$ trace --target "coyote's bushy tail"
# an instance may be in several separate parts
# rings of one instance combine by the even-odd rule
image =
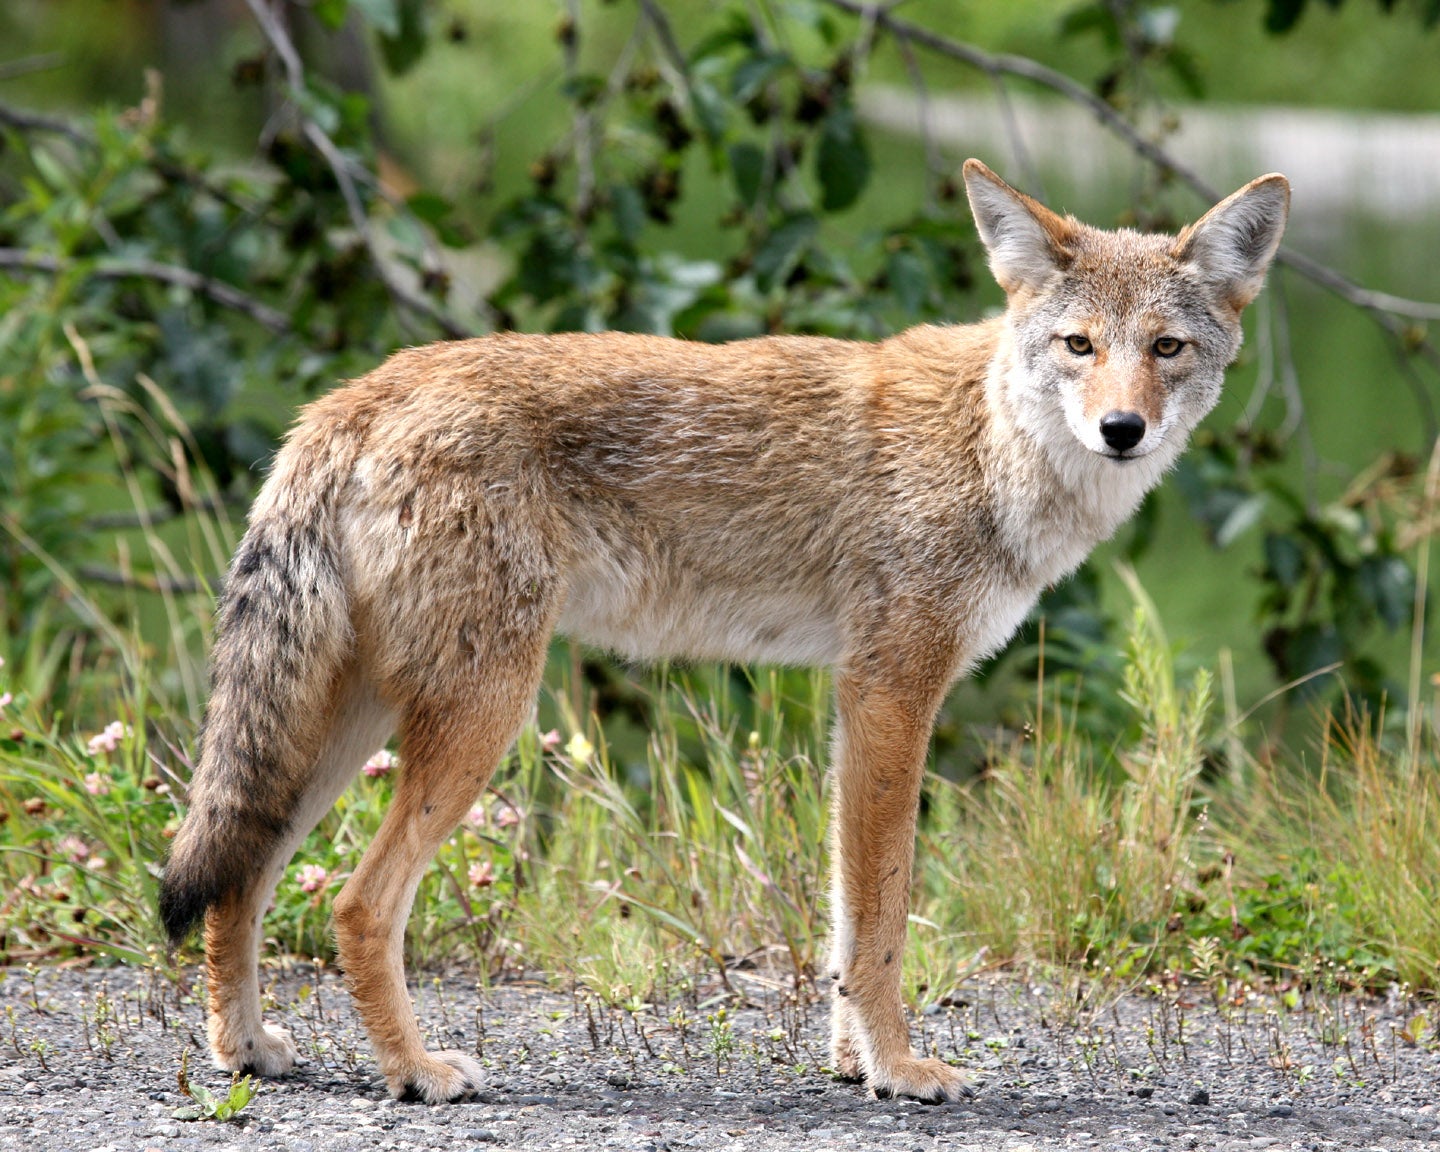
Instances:
[[[173,942],[179,942],[212,905],[248,886],[269,863],[285,834],[326,735],[327,707],[353,641],[348,599],[341,569],[337,525],[337,501],[359,452],[359,434],[343,425],[316,418],[298,427],[284,447],[251,512],[250,523],[227,575],[219,609],[211,672],[211,691],[202,728],[200,757],[190,787],[188,813],[173,843],[160,886],[160,916]]]

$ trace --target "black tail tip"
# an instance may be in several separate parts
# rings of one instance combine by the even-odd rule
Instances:
[[[215,903],[218,896],[195,885],[183,883],[180,877],[175,875],[173,866],[168,866],[162,876],[158,901],[160,920],[173,948],[182,944],[203,917],[210,906]]]

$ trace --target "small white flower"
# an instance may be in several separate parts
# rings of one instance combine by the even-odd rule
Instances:
[[[566,745],[566,752],[574,763],[578,765],[588,764],[594,752],[594,746],[583,734],[577,732],[570,739]]]

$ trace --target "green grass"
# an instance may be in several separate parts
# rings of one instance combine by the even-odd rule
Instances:
[[[978,966],[1025,964],[1139,980],[1165,969],[1246,980],[1335,978],[1375,987],[1395,978],[1421,989],[1440,984],[1440,920],[1431,897],[1440,874],[1440,760],[1431,733],[1355,717],[1329,721],[1313,758],[1220,765],[1238,735],[1216,709],[1207,673],[1182,682],[1153,607],[1137,586],[1123,687],[1134,723],[1105,745],[1086,735],[1072,708],[1042,682],[1030,729],[993,744],[984,773],[961,783],[933,773],[926,783],[907,986],[917,1004],[940,998]],[[742,684],[720,670],[700,670],[650,681],[651,735],[641,764],[612,757],[603,727],[568,713],[569,687],[561,681],[541,711],[561,717],[552,734],[532,724],[466,823],[444,847],[422,886],[408,937],[412,963],[472,962],[489,975],[526,971],[577,982],[615,1004],[657,999],[742,965],[760,965],[802,988],[819,972],[824,941],[826,682],[823,675],[761,672]],[[80,956],[151,963],[164,954],[152,912],[155,870],[182,811],[183,750],[193,742],[194,717],[157,708],[149,685],[165,673],[136,656],[114,677],[114,742],[11,701],[0,747],[0,874],[10,895],[0,912],[8,960],[42,962]],[[330,956],[329,904],[375,831],[399,767],[359,778],[295,858],[265,925],[273,947],[288,954]]]

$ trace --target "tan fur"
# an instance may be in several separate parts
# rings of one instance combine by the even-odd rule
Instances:
[[[391,811],[334,907],[341,962],[392,1092],[435,1103],[474,1091],[481,1071],[467,1055],[424,1051],[403,981],[403,930],[422,870],[483,788],[533,706],[549,638],[557,630],[628,656],[826,664],[838,669],[832,850],[835,1067],[881,1093],[943,1099],[962,1091],[957,1070],[913,1055],[899,990],[918,802],[930,727],[953,679],[1006,641],[1044,587],[1066,575],[1132,511],[1212,404],[1239,342],[1238,310],[1257,291],[1284,222],[1284,179],[1257,180],[1178,238],[1100,232],[1050,212],[971,160],[965,172],[973,209],[1011,306],[1004,317],[973,326],[916,328],[877,345],[781,336],[716,346],[634,335],[503,336],[411,349],[306,409],[258,500],[225,588],[201,761],[162,887],[162,911],[175,936],[204,913],[213,1053],[220,1066],[279,1075],[294,1063],[294,1044],[261,1024],[255,959],[262,913],[291,854],[371,752],[398,727],[404,764]],[[1119,450],[1101,426],[1118,413],[1144,430]],[[1170,334],[1186,342],[1174,357],[1158,357],[1154,341]],[[1093,346],[1081,356],[1066,341],[1079,335]]]

